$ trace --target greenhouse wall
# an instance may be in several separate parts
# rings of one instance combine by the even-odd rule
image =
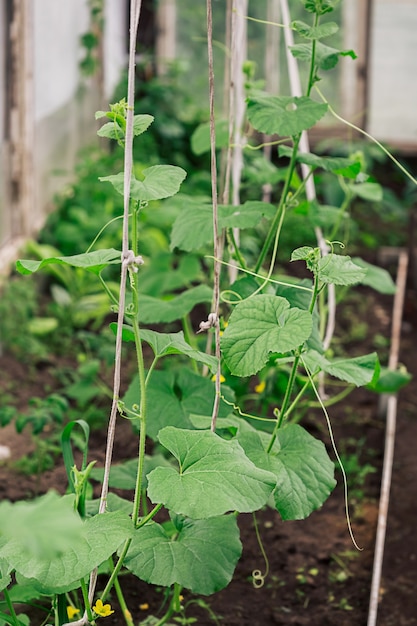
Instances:
[[[96,131],[93,112],[106,106],[117,84],[126,61],[126,18],[127,2],[123,0],[103,0],[104,29],[97,53],[100,57],[99,71],[92,76],[85,76],[79,67],[85,51],[80,44],[80,37],[91,29],[90,2],[84,0],[0,0],[0,262],[0,270],[8,265],[22,242],[38,230],[51,207],[54,193],[70,180],[77,155],[82,147],[95,141]]]

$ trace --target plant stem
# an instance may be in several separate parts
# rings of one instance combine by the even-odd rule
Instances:
[[[82,593],[85,609],[89,623],[94,624],[95,624],[94,617],[91,608],[87,586],[83,577],[80,581],[80,585]]]
[[[267,449],[267,453],[270,452],[276,439],[279,428],[281,428],[284,420],[288,415],[289,410],[293,407],[289,406],[291,395],[297,372],[301,356],[302,345],[297,349],[290,375],[287,385],[282,405]],[[316,274],[315,277],[312,296],[309,308],[309,312],[312,316],[319,292],[319,284]]]
[[[280,232],[285,214],[286,203],[290,188],[292,177],[295,169],[298,146],[301,138],[301,134],[294,136],[293,151],[291,157],[283,189],[277,211],[272,222],[261,251],[254,269],[255,272],[259,272],[274,238],[276,234]]]
[[[20,624],[17,616],[7,588],[6,587],[3,591],[4,597],[6,601],[7,606],[10,612],[10,615],[13,621],[13,626],[20,626]]]
[[[117,575],[114,581],[114,585],[116,593],[119,603],[121,609],[127,626],[134,626],[131,614],[126,604],[122,590]],[[112,558],[110,557],[109,561],[113,568],[114,564]]]
[[[139,324],[135,316],[132,321],[135,339],[140,391],[140,408],[139,412],[140,418],[139,448],[138,457],[138,468],[135,491],[134,503],[132,517],[135,524],[139,516],[142,490],[141,487],[143,474],[145,453],[146,433],[146,380],[144,362],[140,333]]]

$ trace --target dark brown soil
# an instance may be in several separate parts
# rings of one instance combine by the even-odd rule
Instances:
[[[322,509],[313,513],[306,521],[282,522],[277,512],[267,509],[257,515],[258,525],[269,563],[269,572],[261,588],[253,588],[252,573],[256,569],[264,573],[266,566],[255,535],[252,515],[239,517],[244,553],[229,587],[212,597],[197,599],[184,592],[184,602],[187,617],[195,617],[197,624],[204,626],[216,623],[201,601],[208,605],[220,624],[227,626],[307,625],[316,626],[365,626],[367,621],[385,430],[385,419],[378,414],[378,398],[369,392],[359,390],[350,396],[344,406],[334,407],[331,412],[336,439],[340,447],[355,452],[355,441],[362,440],[360,461],[374,466],[377,472],[369,474],[359,492],[355,491],[351,506],[352,524],[356,539],[363,550],[358,553],[350,540],[345,517],[343,487],[339,473],[337,487]],[[417,461],[415,446],[417,439],[417,388],[415,380],[399,393],[398,421],[390,506],[378,618],[378,626],[406,626],[417,624],[417,614],[414,588],[417,575],[416,493]],[[0,464],[0,498],[18,500],[52,488],[63,492],[66,487],[65,473],[61,463],[38,478],[17,473],[9,461]],[[39,378],[10,356],[0,358],[1,377],[0,389],[4,399],[12,388],[19,391],[19,405],[22,409],[30,396],[40,395]],[[126,576],[122,582],[127,602],[136,624],[150,614],[157,614],[164,600],[162,590],[151,588],[134,577]],[[368,318],[372,334],[379,329],[387,335],[391,313],[391,299],[367,296]],[[411,314],[404,323],[400,360],[416,376],[417,318]],[[18,435],[12,425],[0,430],[0,444],[10,445],[13,461],[28,452],[32,446],[29,434]],[[121,420],[118,426],[114,458],[120,460],[135,457],[137,444],[126,421]],[[90,458],[103,462],[105,433],[96,432],[90,447]],[[322,416],[318,413],[308,418],[306,425],[315,431],[323,431],[323,439],[328,443]],[[106,624],[120,626],[124,623],[114,597],[115,614],[106,619]],[[47,367],[41,374],[42,384],[53,384]],[[34,615],[31,625],[41,625],[41,618]],[[361,353],[368,351],[360,341]]]

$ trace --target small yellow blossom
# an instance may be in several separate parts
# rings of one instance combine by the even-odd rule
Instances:
[[[266,385],[265,381],[261,381],[258,385],[256,385],[254,389],[257,394],[262,394],[266,387]]]
[[[220,383],[224,383],[226,379],[225,378],[223,375],[220,375]],[[216,379],[216,375],[213,375],[211,379],[214,383]]]
[[[70,605],[68,605],[67,608],[67,615],[69,620],[72,620],[79,612],[80,614],[80,609],[78,609]]]
[[[179,595],[179,600],[181,603],[184,599],[184,596],[183,595]]]
[[[143,611],[145,611],[149,609],[149,604],[147,603],[143,603],[139,605],[139,609]]]
[[[106,617],[114,613],[114,610],[111,610],[111,605],[109,604],[103,604],[102,600],[98,599],[93,607],[93,611],[99,616],[102,617]]]

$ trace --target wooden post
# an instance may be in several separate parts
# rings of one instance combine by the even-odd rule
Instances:
[[[175,59],[176,49],[176,0],[160,0],[158,4],[156,21],[157,25],[156,52],[156,67],[158,76],[164,75],[170,62]]]
[[[34,107],[33,84],[32,18],[32,0],[14,0],[12,4],[12,18],[10,26],[11,81],[9,109],[10,129],[10,191],[11,209],[13,217],[11,234],[13,238],[30,236],[35,225],[32,217],[35,213],[34,158],[34,126],[33,111]]]

